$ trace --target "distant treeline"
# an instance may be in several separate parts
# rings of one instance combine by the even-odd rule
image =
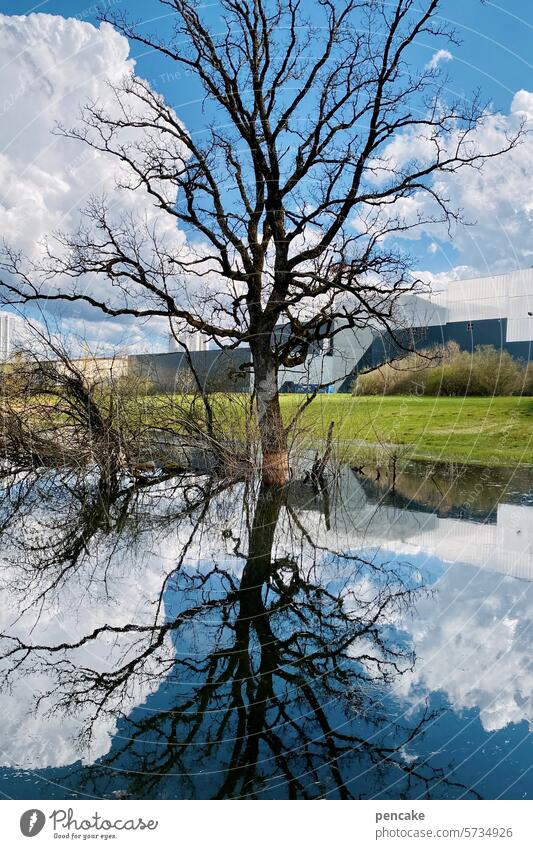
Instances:
[[[385,364],[374,371],[359,375],[353,387],[353,393],[359,395],[411,395],[415,394],[433,396],[488,396],[533,395],[533,363],[525,364],[516,360],[507,352],[491,346],[478,346],[473,353],[462,351],[456,343],[452,343],[410,354],[389,364]]]

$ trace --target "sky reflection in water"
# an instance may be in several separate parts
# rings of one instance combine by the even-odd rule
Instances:
[[[75,480],[67,473],[5,477],[1,514],[1,710],[2,792],[16,798],[124,797],[145,798],[420,798],[527,798],[533,790],[531,736],[533,678],[530,627],[533,609],[533,473],[466,472],[457,480],[442,471],[412,468],[398,478],[396,491],[344,468],[326,492],[316,492],[306,483],[295,483],[285,492],[271,493],[252,483],[228,484],[193,476],[164,482]]]

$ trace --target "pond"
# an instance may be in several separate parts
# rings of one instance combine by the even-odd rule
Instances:
[[[410,464],[392,480],[344,467],[323,487],[296,480],[282,491],[267,490],[254,481],[226,482],[201,474],[113,479],[50,470],[3,473],[0,512],[0,707],[0,788],[5,798],[138,798],[203,799],[244,798],[521,799],[533,796],[532,745],[533,469],[463,469]]]

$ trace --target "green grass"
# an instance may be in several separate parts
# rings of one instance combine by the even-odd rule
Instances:
[[[449,462],[497,466],[533,465],[533,397],[470,397],[464,398],[393,396],[355,396],[339,395],[318,395],[298,421],[297,439],[304,447],[315,448],[326,435],[330,421],[334,421],[334,442],[339,456],[361,462],[371,457],[398,454],[404,458],[438,460]],[[176,428],[173,403],[167,396],[149,395],[127,401],[125,412],[126,418],[134,427],[139,419],[147,425]],[[248,406],[249,395],[211,396],[219,418],[233,435],[244,431],[245,410]],[[281,401],[284,419],[287,423],[306,396],[282,394]],[[198,410],[202,414],[203,408],[198,400]],[[390,446],[401,446],[398,452]]]
[[[344,395],[323,395],[317,397],[303,415],[299,424],[310,444],[317,438],[324,438],[331,419],[335,422],[335,436],[348,452],[356,457],[364,454],[366,444],[370,454],[382,443],[402,445],[401,455],[415,459],[431,459],[476,464],[499,465],[533,464],[533,398],[506,397],[484,398],[446,398],[402,396],[356,397]],[[302,400],[302,395],[282,395],[283,415],[287,420]]]

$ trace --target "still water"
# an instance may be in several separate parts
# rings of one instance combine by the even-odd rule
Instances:
[[[344,468],[322,491],[297,481],[281,492],[266,491],[253,482],[235,484],[193,475],[170,479],[106,480],[63,472],[4,473],[0,517],[0,709],[0,792],[11,798],[485,798],[529,799],[533,794],[532,744],[533,470],[456,470],[410,466],[392,483]]]

